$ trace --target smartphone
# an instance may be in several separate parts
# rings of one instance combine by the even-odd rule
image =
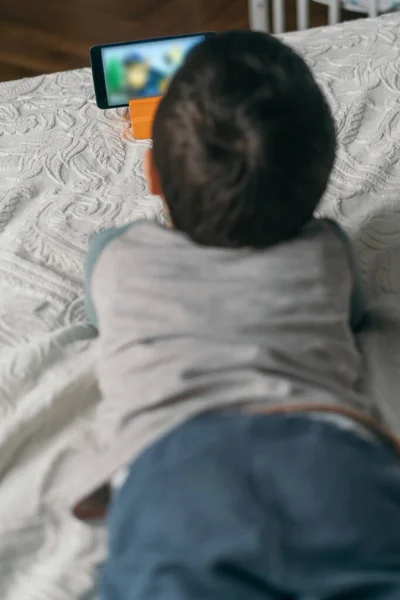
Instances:
[[[97,106],[102,109],[114,108],[128,106],[129,100],[133,99],[160,96],[166,92],[169,83],[176,71],[180,67],[189,51],[196,45],[216,34],[212,32],[205,32],[185,35],[93,46],[90,50],[90,55]]]

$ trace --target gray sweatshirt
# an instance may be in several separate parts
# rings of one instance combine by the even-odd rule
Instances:
[[[165,229],[154,223],[145,221],[100,234],[93,240],[89,254],[87,273],[87,300],[89,316],[100,331],[97,368],[108,435],[104,458],[108,471],[115,470],[136,457],[161,436],[189,418],[206,411],[227,409],[250,410],[255,407],[294,406],[312,403],[363,410],[363,403],[356,390],[361,364],[352,329],[360,320],[363,310],[350,250],[341,231],[335,224],[325,220],[313,220],[297,238],[262,251],[203,247],[194,243],[181,233]]]

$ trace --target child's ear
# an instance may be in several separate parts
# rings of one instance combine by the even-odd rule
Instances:
[[[145,175],[150,194],[154,195],[163,196],[158,173],[154,163],[153,150],[149,149],[145,152],[144,159],[144,167]]]

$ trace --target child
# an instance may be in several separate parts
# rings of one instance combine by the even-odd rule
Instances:
[[[150,191],[163,197],[172,225],[169,229],[143,221],[96,236],[92,244],[88,262],[88,313],[100,332],[98,374],[104,401],[125,415],[116,426],[115,457],[121,450],[130,462],[127,478],[113,500],[109,518],[109,553],[102,580],[102,598],[109,600],[329,600],[398,600],[400,596],[400,471],[395,447],[365,414],[363,398],[357,392],[361,361],[352,333],[365,313],[350,246],[336,224],[312,217],[327,185],[335,156],[335,130],[330,110],[304,61],[277,39],[255,32],[230,32],[206,41],[191,52],[162,101],[154,123],[153,148],[145,158]]]

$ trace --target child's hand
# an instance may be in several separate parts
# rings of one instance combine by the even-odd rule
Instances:
[[[75,506],[72,513],[80,520],[87,521],[96,520],[105,518],[111,495],[111,489],[109,484],[107,484],[93,493],[88,497],[84,499]]]

